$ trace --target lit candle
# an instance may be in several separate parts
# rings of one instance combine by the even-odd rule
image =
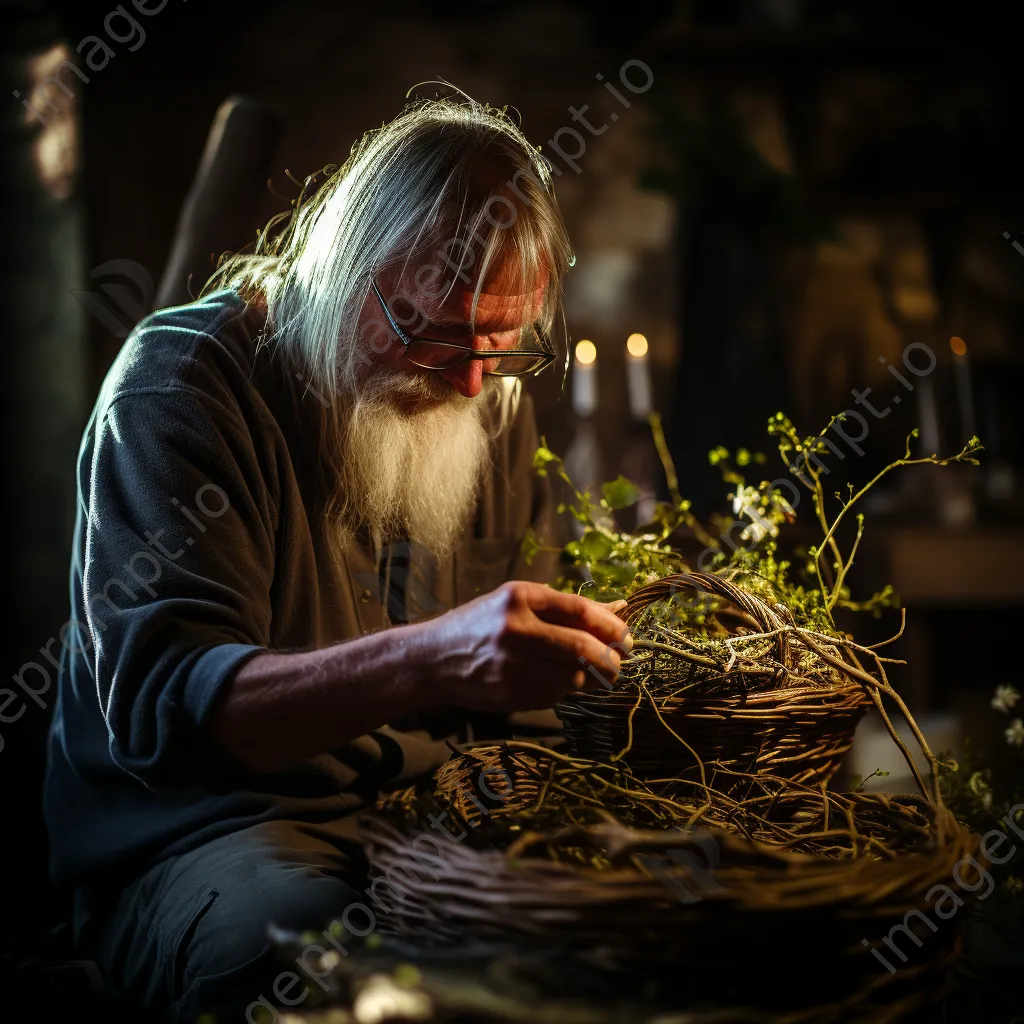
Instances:
[[[632,419],[646,421],[653,408],[652,390],[649,365],[647,357],[648,349],[647,339],[641,334],[636,333],[629,336],[626,345],[627,382],[630,412]]]
[[[573,371],[572,401],[574,414],[585,418],[593,415],[597,406],[597,370],[596,365],[597,349],[593,342],[588,340],[582,340],[576,344]]]
[[[950,346],[954,356],[954,368],[956,379],[956,387],[960,416],[960,425],[963,436],[961,440],[965,442],[976,433],[972,385],[966,345],[962,338],[954,336],[950,340]]]

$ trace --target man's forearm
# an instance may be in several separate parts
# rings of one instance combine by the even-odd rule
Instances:
[[[401,626],[309,652],[258,654],[242,664],[229,686],[212,724],[213,735],[229,753],[257,772],[283,770],[367,733],[395,718],[444,703],[442,695],[431,691],[430,672],[432,657],[421,625]]]
[[[260,772],[285,769],[335,748],[390,721],[426,708],[452,705],[480,711],[508,713],[549,708],[566,695],[587,685],[587,666],[601,665],[609,680],[617,676],[621,652],[628,652],[632,643],[625,626],[610,607],[536,583],[515,580],[431,620],[398,627],[312,652],[259,654],[243,664],[229,685],[211,726],[215,739],[241,762]]]

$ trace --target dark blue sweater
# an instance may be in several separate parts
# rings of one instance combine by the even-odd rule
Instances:
[[[215,744],[208,727],[220,696],[241,662],[261,651],[310,649],[383,628],[395,620],[395,566],[386,573],[392,590],[381,588],[380,555],[357,543],[345,550],[342,566],[326,552],[316,488],[315,449],[308,430],[319,400],[285,370],[271,347],[254,344],[263,322],[233,291],[221,291],[188,305],[154,313],[132,332],[105,380],[82,442],[78,464],[78,505],[71,573],[72,628],[62,635],[59,687],[50,738],[45,811],[52,844],[51,872],[58,883],[93,881],[135,870],[224,834],[270,818],[324,821],[365,807],[383,786],[432,768],[448,753],[433,731],[384,728],[288,771],[256,775]],[[476,520],[451,561],[410,572],[401,602],[407,620],[460,604],[510,578],[539,578],[551,566],[524,566],[518,550],[526,529],[548,515],[547,493],[530,470],[537,433],[526,397],[511,427],[498,439],[483,483]]]

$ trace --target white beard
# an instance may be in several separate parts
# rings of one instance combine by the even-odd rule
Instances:
[[[343,479],[338,482],[343,505],[342,528],[346,533],[365,526],[378,547],[404,536],[428,549],[439,561],[450,556],[474,509],[481,475],[489,451],[488,394],[500,387],[500,381],[484,378],[484,393],[472,400],[463,398],[443,380],[430,375],[379,370],[353,395],[342,448]],[[422,407],[407,411],[398,406],[401,401],[425,400]]]

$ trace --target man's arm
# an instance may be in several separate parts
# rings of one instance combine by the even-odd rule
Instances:
[[[259,773],[285,769],[365,734],[392,719],[435,706],[456,705],[477,710],[503,712],[548,709],[565,694],[594,682],[593,667],[607,680],[618,674],[620,655],[632,645],[624,625],[607,606],[535,583],[513,582],[428,622],[397,627],[312,652],[258,654],[243,663],[231,681],[211,722],[212,735],[232,756]]]

